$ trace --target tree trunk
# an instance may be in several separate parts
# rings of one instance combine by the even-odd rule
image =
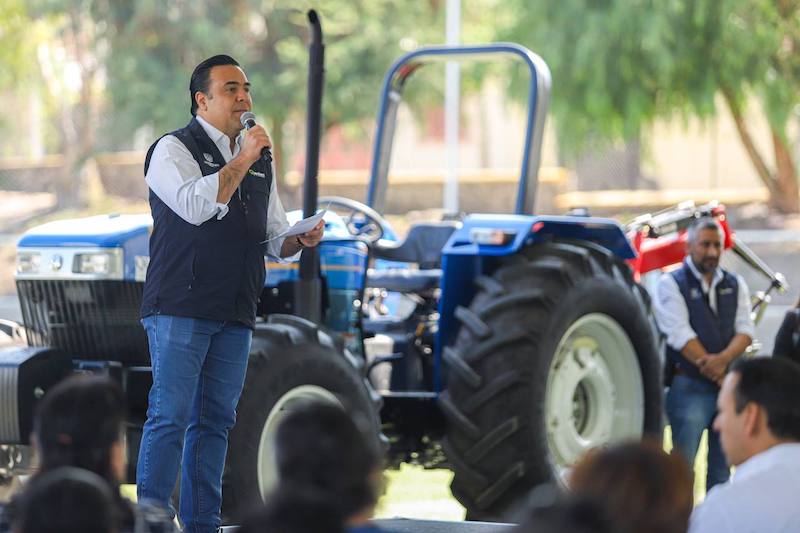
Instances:
[[[742,143],[759,177],[769,191],[769,205],[782,213],[800,213],[800,192],[798,191],[797,172],[792,156],[782,136],[771,129],[774,153],[776,161],[776,171],[772,172],[767,165],[763,157],[758,151],[746,123],[741,106],[731,91],[723,86],[722,93],[730,111]]]
[[[776,164],[776,172],[774,180],[776,194],[771,194],[771,199],[770,204],[779,211],[783,213],[796,213],[800,212],[800,191],[798,187],[798,179],[796,167],[784,137],[772,130],[772,138]]]
[[[61,149],[64,156],[64,163],[54,187],[59,205],[63,207],[84,207],[87,203],[87,185],[85,165],[93,153],[95,144],[95,123],[97,119],[99,102],[96,93],[96,80],[98,59],[95,52],[96,42],[91,16],[85,9],[82,11],[77,9],[70,11],[69,20],[62,36],[63,46],[69,58],[77,64],[80,77],[80,87],[75,102],[70,94],[53,90],[54,95],[60,98],[60,121]]]

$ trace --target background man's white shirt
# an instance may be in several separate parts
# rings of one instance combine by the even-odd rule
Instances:
[[[666,273],[659,279],[656,298],[654,300],[655,316],[660,329],[667,336],[666,341],[675,351],[679,351],[692,339],[698,336],[690,325],[688,308],[677,283],[671,274]],[[735,320],[735,333],[739,333],[754,337],[754,325],[750,315],[750,299],[749,290],[743,278],[735,273],[738,282],[737,309]],[[709,305],[713,311],[717,313],[716,289],[717,285],[723,278],[723,274],[720,268],[716,269],[710,285],[707,283],[690,259],[686,258],[689,268],[692,273],[700,282],[703,292],[708,295]]]
[[[800,533],[800,505],[797,498],[800,493],[800,443],[778,445],[752,457],[738,466],[730,481],[712,488],[704,502],[695,509],[691,516],[689,533]]]

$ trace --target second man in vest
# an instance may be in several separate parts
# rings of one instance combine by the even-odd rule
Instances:
[[[724,236],[722,229],[713,218],[701,218],[688,229],[688,254],[681,268],[663,276],[659,282],[655,304],[656,317],[660,328],[666,336],[668,371],[674,374],[666,399],[666,409],[672,432],[673,446],[693,465],[703,431],[708,429],[708,450],[707,489],[728,479],[729,468],[720,445],[718,434],[711,429],[716,413],[716,400],[720,385],[730,363],[742,354],[752,342],[754,328],[750,315],[750,302],[748,288],[740,276],[722,269],[719,264],[723,250]]]

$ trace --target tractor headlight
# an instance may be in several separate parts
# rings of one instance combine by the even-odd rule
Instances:
[[[122,265],[122,259],[120,251],[115,249],[101,252],[83,253],[79,253],[75,255],[73,263],[73,272],[81,274],[91,274],[112,277],[116,275],[121,275]]]
[[[41,253],[37,252],[20,251],[17,253],[16,272],[25,274],[34,273],[38,273],[41,265]]]

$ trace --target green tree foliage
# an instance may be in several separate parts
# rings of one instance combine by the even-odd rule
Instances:
[[[4,0],[0,5],[0,43],[0,63],[3,67],[0,71],[0,88],[6,88],[11,87],[18,83],[21,77],[26,77],[31,74],[32,66],[27,60],[30,56],[32,40],[30,38],[30,22],[21,0]]]
[[[308,66],[306,11],[312,2],[268,2],[257,0],[233,0],[223,3],[210,0],[178,1],[141,0],[133,3],[125,0],[110,0],[112,8],[111,27],[111,50],[108,63],[108,95],[112,110],[105,137],[111,149],[130,144],[130,132],[149,125],[156,134],[182,126],[189,118],[188,81],[193,67],[203,59],[218,53],[229,53],[242,64],[253,86],[254,111],[268,125],[279,154],[287,153],[283,133],[288,122],[301,120],[304,112]],[[374,113],[383,72],[401,52],[401,45],[434,40],[441,32],[436,22],[440,10],[435,3],[411,3],[400,0],[361,1],[327,0],[319,9],[326,41],[326,82],[323,108],[326,128],[339,123],[355,124]]]
[[[716,111],[715,99],[721,96],[736,123],[741,140],[761,180],[770,189],[772,205],[787,213],[800,211],[795,155],[789,139],[789,125],[796,120],[800,79],[800,3],[790,0],[547,0],[532,3],[524,0],[509,0],[501,5],[517,15],[511,24],[497,31],[502,37],[520,42],[540,52],[552,68],[554,81],[553,107],[562,148],[581,149],[589,139],[634,139],[657,118],[683,116],[711,117]],[[765,114],[772,133],[772,157],[765,156],[755,144],[745,114],[747,102],[757,102]]]
[[[27,46],[21,47],[16,74],[25,73],[42,86],[37,95],[43,99],[48,114],[49,130],[56,132],[52,148],[64,155],[64,163],[54,191],[62,205],[74,205],[83,202],[82,195],[86,188],[81,184],[85,164],[95,150],[95,127],[102,103],[102,73],[108,45],[105,20],[108,4],[102,1],[78,0],[28,0],[16,17],[24,27]],[[17,88],[25,85],[24,80]]]
[[[34,55],[36,39],[31,37],[37,35],[33,29],[22,0],[4,0],[0,5],[0,60],[0,90],[12,90],[32,86],[37,72],[36,65],[29,59]],[[9,126],[3,116],[0,116],[0,128],[4,128]]]

